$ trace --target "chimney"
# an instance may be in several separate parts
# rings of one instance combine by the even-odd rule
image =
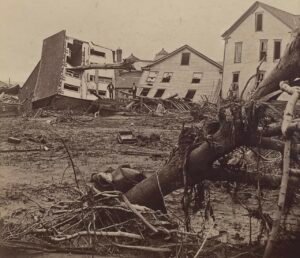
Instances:
[[[121,63],[122,61],[122,49],[118,48],[116,51],[116,59],[117,63]]]

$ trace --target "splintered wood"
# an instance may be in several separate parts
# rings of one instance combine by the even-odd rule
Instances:
[[[285,208],[285,204],[288,185],[290,169],[290,157],[291,147],[292,141],[291,134],[287,134],[289,128],[293,120],[294,116],[294,112],[295,106],[299,98],[299,93],[298,89],[292,88],[287,84],[281,81],[280,86],[281,90],[286,92],[291,95],[291,96],[287,103],[283,118],[281,129],[282,133],[285,138],[285,143],[283,157],[283,170],[278,201],[278,208],[275,214],[275,217],[273,221],[272,227],[267,244],[265,250],[264,254],[264,258],[271,258],[273,254],[280,228],[281,218],[284,212]],[[294,132],[290,130],[291,133]]]

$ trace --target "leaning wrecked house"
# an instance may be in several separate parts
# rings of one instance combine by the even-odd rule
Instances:
[[[97,99],[96,95],[103,96],[104,98],[108,96],[107,86],[110,82],[114,83],[114,69],[93,69],[87,66],[111,64],[115,64],[115,52],[111,49],[97,45],[93,42],[89,42],[77,39],[67,36],[66,31],[64,30],[45,39],[43,43],[41,59],[25,83],[20,93],[21,101],[24,101],[24,105],[26,109],[43,107],[50,105],[60,109],[60,106],[74,108],[85,104],[89,105],[90,102]],[[72,69],[75,67],[81,67],[81,69]]]

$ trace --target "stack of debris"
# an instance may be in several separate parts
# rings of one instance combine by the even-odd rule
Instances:
[[[186,254],[199,246],[190,243],[197,243],[203,239],[203,232],[195,233],[185,232],[180,229],[178,223],[174,221],[171,217],[159,211],[155,211],[143,206],[135,205],[129,202],[125,195],[118,191],[100,191],[92,186],[87,192],[77,199],[54,202],[51,207],[37,207],[35,210],[28,213],[27,220],[17,226],[12,224],[5,224],[1,225],[1,237],[0,246],[2,247],[26,250],[36,250],[50,252],[57,252],[78,253],[107,255],[122,254],[144,254],[148,253],[148,257],[152,254],[174,256],[181,250],[185,250]]]
[[[145,97],[138,96],[138,97],[128,104],[126,107],[127,110],[135,111],[141,113],[151,113],[155,115],[162,116],[164,113],[169,112],[185,112],[190,111],[191,107],[195,104],[194,103],[184,100],[185,99],[176,98],[176,96],[172,96],[172,97],[166,99],[162,99]]]
[[[2,93],[0,95],[0,116],[8,116],[19,115],[20,111],[21,104],[20,104],[18,96],[6,94],[3,90]]]

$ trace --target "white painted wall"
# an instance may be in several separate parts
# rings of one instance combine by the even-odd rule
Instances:
[[[157,64],[153,65],[150,69],[150,71],[159,71],[158,75],[155,81],[152,86],[149,86],[147,82],[149,71],[143,71],[142,75],[139,82],[139,90],[138,94],[141,92],[142,88],[151,88],[148,97],[153,97],[158,89],[165,89],[165,92],[162,98],[167,98],[177,93],[179,97],[184,98],[188,90],[196,90],[196,93],[192,101],[197,101],[202,100],[201,95],[211,96],[214,92],[217,86],[221,79],[220,69],[214,65],[195,54],[188,49],[184,49],[176,54]],[[181,65],[181,57],[183,52],[190,52],[190,65]],[[201,72],[203,73],[201,81],[199,84],[192,84],[193,72]],[[162,79],[165,72],[173,72],[173,75],[169,83],[162,83]]]
[[[90,75],[95,75],[95,70],[85,70],[82,74],[80,78],[69,77],[64,71],[64,77],[63,84],[65,83],[77,86],[79,86],[79,92],[63,89],[63,95],[71,97],[94,100],[98,98],[89,92],[88,89],[96,89],[96,83],[90,80]],[[87,65],[93,63],[101,64],[108,63],[113,63],[113,54],[112,50],[102,47],[93,44],[88,42],[84,42],[82,46],[84,58],[82,65]],[[98,75],[100,77],[105,77],[109,78],[114,84],[114,70],[99,70]],[[107,86],[109,82],[99,82],[98,87],[99,90],[107,91]],[[93,55],[91,53],[91,49],[105,53],[105,57]],[[73,41],[73,38],[67,37],[66,44]],[[71,66],[68,63],[65,69]],[[109,95],[106,93],[106,97]]]
[[[232,72],[240,72],[239,85],[239,92],[241,92],[250,76],[256,73],[256,68],[259,63],[259,48],[261,39],[268,39],[267,62],[263,63],[260,69],[268,72],[279,62],[273,60],[274,50],[274,40],[281,39],[281,55],[282,55],[287,45],[292,39],[291,29],[284,24],[267,11],[260,7],[258,7],[253,13],[246,18],[240,25],[229,37],[225,42],[225,46],[224,67],[222,85],[222,96],[227,98],[228,91],[232,82]],[[242,59],[241,63],[234,63],[234,58],[235,42],[243,42],[242,51]],[[263,13],[263,31],[255,32],[255,13],[259,13]]]

